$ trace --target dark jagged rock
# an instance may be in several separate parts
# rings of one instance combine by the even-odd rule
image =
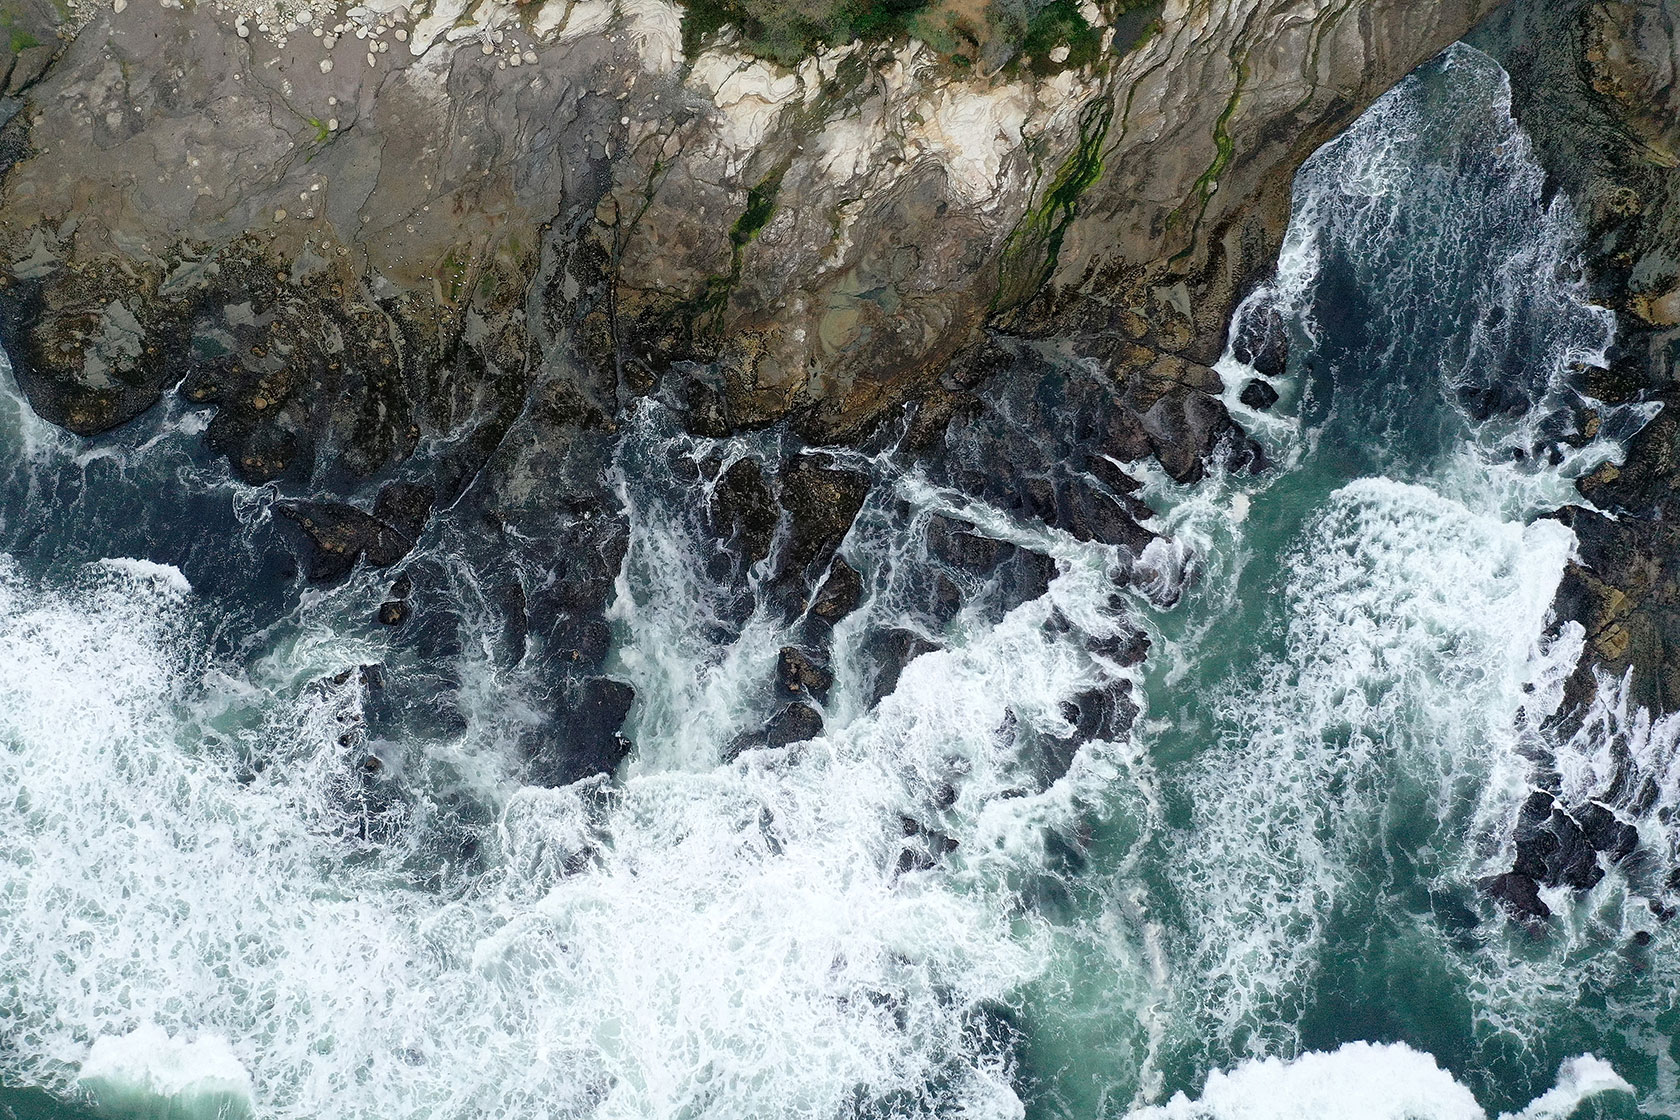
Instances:
[[[306,540],[306,572],[310,580],[324,582],[340,579],[349,573],[359,559],[380,569],[396,563],[409,553],[429,513],[433,496],[429,487],[392,482],[379,493],[372,515],[345,503],[314,501],[282,502],[278,507],[281,514],[301,528]]]
[[[743,457],[731,465],[719,479],[713,493],[711,513],[713,524],[721,539],[737,541],[742,552],[750,562],[756,563],[769,555],[780,514],[757,460]]]
[[[1244,387],[1239,395],[1240,402],[1250,408],[1262,411],[1270,409],[1279,400],[1279,393],[1269,382],[1258,378],[1253,378]]]
[[[1520,810],[1515,836],[1516,858],[1512,871],[1547,885],[1566,885],[1578,890],[1590,889],[1604,876],[1596,853],[1579,826],[1547,792],[1535,791]]]
[[[814,708],[801,702],[785,705],[765,727],[764,740],[766,746],[774,748],[815,738],[823,732],[823,720],[821,714]]]
[[[787,579],[803,581],[814,571],[827,564],[850,528],[869,491],[870,484],[867,476],[855,471],[824,465],[820,457],[808,454],[797,457],[783,469],[778,480],[780,502],[790,516],[790,528],[783,558],[783,576]]]
[[[895,871],[900,874],[932,869],[940,865],[945,857],[959,848],[959,842],[941,830],[924,826],[912,817],[901,817],[901,832],[905,838],[901,845]]]
[[[927,559],[934,565],[927,573],[912,573],[903,592],[927,626],[936,630],[950,623],[965,603],[977,603],[982,617],[995,619],[1024,602],[1035,600],[1045,593],[1058,568],[1052,558],[1012,543],[984,536],[967,523],[942,515],[934,515],[927,519],[924,540]]]
[[[1263,379],[1275,379],[1286,372],[1289,349],[1288,327],[1283,317],[1275,308],[1267,307],[1261,312],[1244,317],[1233,343],[1233,355],[1239,361],[1251,366]],[[1245,400],[1249,407],[1266,408],[1271,404],[1254,405]],[[1262,386],[1270,387],[1266,381],[1259,381]]]
[[[802,701],[785,704],[759,731],[742,734],[723,751],[724,761],[732,761],[744,751],[758,749],[776,749],[812,739],[822,734],[824,724],[821,712]]]
[[[1204,472],[1203,460],[1212,452],[1220,437],[1235,427],[1216,398],[1180,386],[1164,394],[1142,417],[1142,426],[1149,439],[1151,448],[1170,477],[1181,483],[1199,482]]]
[[[388,600],[380,605],[378,612],[378,620],[382,625],[391,626],[399,626],[407,620],[411,612],[411,606],[407,600]]]
[[[1116,635],[1094,640],[1091,644],[1092,652],[1113,661],[1122,668],[1142,663],[1151,645],[1148,634],[1141,629],[1132,629]]]
[[[972,407],[951,417],[944,436],[943,460],[932,468],[948,475],[951,484],[991,503],[1062,530],[1082,541],[1099,541],[1138,554],[1154,535],[1138,523],[1151,512],[1130,496],[1139,484],[1117,465],[1150,455],[1151,445],[1138,412],[1110,385],[1088,372],[1070,369],[1027,351],[1007,379],[983,386]]]
[[[814,697],[820,701],[825,698],[833,680],[831,672],[812,655],[793,647],[784,647],[778,652],[777,681],[779,690],[785,695],[792,697]]]
[[[810,611],[812,615],[832,625],[854,611],[861,600],[862,590],[861,578],[842,556],[833,560],[823,581],[819,586],[811,602]]]
[[[1486,895],[1504,907],[1516,918],[1534,921],[1544,921],[1551,916],[1551,911],[1539,894],[1538,885],[1534,879],[1517,872],[1509,872],[1481,880],[1477,885]]]
[[[1618,819],[1610,810],[1594,802],[1588,802],[1570,813],[1580,827],[1585,840],[1594,850],[1605,854],[1612,863],[1619,862],[1633,852],[1638,842],[1638,833],[1635,827]]]
[[[1120,739],[1128,731],[1139,710],[1131,695],[1130,682],[1121,681],[1112,685],[1083,692],[1061,705],[1061,714],[1073,727],[1075,736],[1082,740],[1097,739]]]
[[[596,676],[577,683],[569,692],[546,731],[545,740],[529,759],[526,778],[534,784],[559,787],[599,774],[611,775],[630,753],[633,744],[619,732],[634,698],[634,689],[626,683]]]
[[[1587,630],[1588,648],[1567,688],[1562,717],[1567,723],[1596,693],[1595,669],[1618,681],[1632,669],[1631,700],[1656,712],[1680,711],[1680,394],[1673,341],[1680,324],[1680,278],[1674,256],[1680,230],[1680,87],[1673,79],[1678,26],[1673,2],[1620,4],[1611,0],[1532,1],[1505,5],[1472,39],[1499,60],[1511,76],[1512,106],[1547,174],[1548,187],[1565,193],[1585,228],[1584,256],[1594,301],[1617,311],[1616,335],[1607,369],[1582,369],[1588,393],[1611,405],[1637,400],[1658,401],[1664,410],[1630,441],[1624,461],[1603,466],[1577,482],[1587,507],[1565,511],[1579,541],[1579,562],[1569,565],[1553,608],[1558,622],[1579,621]],[[1599,417],[1583,417],[1574,443],[1599,431]]]
[[[895,690],[905,667],[916,657],[942,647],[915,632],[901,628],[891,628],[874,636],[869,644],[868,653],[875,670],[869,693],[872,706]]]

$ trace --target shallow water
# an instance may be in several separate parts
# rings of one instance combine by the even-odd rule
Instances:
[[[690,478],[713,479],[735,457],[778,458],[780,435],[696,440],[653,401],[635,406],[609,469],[633,528],[613,607],[612,671],[639,693],[625,731],[638,746],[615,780],[553,790],[519,785],[519,744],[544,731],[541,667],[507,653],[489,571],[536,560],[492,556],[441,517],[406,564],[435,573],[426,641],[401,641],[368,621],[389,574],[303,590],[268,513],[272,492],[238,485],[197,449],[198,414],[155,415],[93,446],[53,432],[7,396],[0,481],[0,791],[0,1086],[0,1116],[591,1117],[1457,1117],[1676,1114],[1673,934],[1646,906],[1674,861],[1675,728],[1607,703],[1567,742],[1548,724],[1582,645],[1578,627],[1548,628],[1547,610],[1574,540],[1548,513],[1646,417],[1581,399],[1580,366],[1602,362],[1614,323],[1584,301],[1574,220],[1542,187],[1493,62],[1458,47],[1405,82],[1303,168],[1278,276],[1238,311],[1234,340],[1279,323],[1291,340],[1279,405],[1263,415],[1241,407],[1242,345],[1221,363],[1233,412],[1269,449],[1276,470],[1181,487],[1150,475],[1159,541],[1137,558],[1042,527],[943,486],[893,450],[853,458],[876,482],[842,551],[864,577],[864,604],[836,628],[824,737],[780,750],[730,750],[772,713],[774,658],[794,628],[767,598],[714,580]],[[1557,896],[1544,934],[1505,919],[1473,886],[1510,863],[1510,826],[1530,784],[1555,771],[1573,794],[1613,800],[1628,757],[1659,793],[1637,804],[1646,871],[1613,870],[1585,897]],[[1048,590],[1021,601],[1008,582],[963,581],[954,611],[926,612],[935,515],[1055,559]],[[938,641],[873,705],[874,649],[893,626]],[[1106,650],[1141,626],[1153,641],[1144,664],[1125,668]],[[1131,729],[1084,714],[1124,694],[1143,708]],[[1587,409],[1602,417],[1596,440],[1575,434]]]

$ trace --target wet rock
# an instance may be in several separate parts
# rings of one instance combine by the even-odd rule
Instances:
[[[1507,909],[1514,917],[1525,920],[1543,921],[1551,917],[1551,911],[1539,895],[1538,885],[1533,878],[1518,872],[1508,872],[1479,881],[1478,887],[1489,897]]]
[[[1151,644],[1148,634],[1139,628],[1110,636],[1091,640],[1090,648],[1093,653],[1113,661],[1120,667],[1124,668],[1141,663],[1147,654]]]
[[[901,817],[901,832],[906,839],[900,844],[900,852],[895,871],[900,874],[933,869],[941,864],[945,857],[959,848],[959,841],[940,830],[923,826],[912,817]]]
[[[831,672],[812,655],[794,647],[783,647],[778,654],[777,680],[778,688],[784,695],[792,697],[814,697],[820,700],[825,698],[833,680]]]
[[[1233,355],[1237,360],[1254,368],[1261,378],[1272,379],[1283,375],[1286,370],[1289,350],[1288,327],[1279,311],[1271,306],[1261,311],[1244,317],[1233,343]],[[1268,408],[1276,399],[1274,392],[1273,400],[1263,404],[1252,404],[1245,398],[1243,402],[1254,408]],[[1270,390],[1266,381],[1255,380],[1250,385],[1259,384]]]
[[[823,732],[823,720],[821,714],[814,708],[802,703],[794,703],[786,706],[767,724],[764,733],[765,745],[772,748],[780,747],[814,738]]]
[[[1520,812],[1515,837],[1516,858],[1512,871],[1548,885],[1566,885],[1578,890],[1591,889],[1605,874],[1598,862],[1596,852],[1578,825],[1549,794],[1536,790],[1525,803]]]
[[[776,749],[821,736],[824,724],[821,713],[803,701],[785,704],[760,730],[744,733],[725,748],[722,759],[726,762],[732,761],[745,751],[759,749]]]
[[[942,647],[913,631],[895,627],[873,636],[868,645],[868,655],[874,666],[873,678],[869,692],[871,707],[895,690],[904,669],[914,658]]]
[[[1130,682],[1120,681],[1110,686],[1085,691],[1062,703],[1061,714],[1073,727],[1073,733],[1079,740],[1102,739],[1113,740],[1122,737],[1130,728],[1139,710],[1131,695]]]
[[[302,530],[306,541],[305,572],[310,581],[329,582],[344,578],[360,559],[375,568],[393,565],[409,553],[429,513],[433,494],[429,487],[393,482],[380,491],[372,515],[345,503],[326,501],[296,501],[277,503],[278,512]]]
[[[1051,514],[1045,518],[1047,524],[1065,530],[1079,541],[1096,541],[1122,549],[1135,557],[1155,538],[1155,534],[1139,524],[1134,514],[1137,505],[1123,497],[1116,498],[1071,479],[1058,489]]]
[[[769,555],[780,514],[757,460],[742,458],[733,463],[721,476],[713,492],[711,516],[713,526],[721,539],[734,540],[751,564],[761,561]]]
[[[994,621],[1022,603],[1042,597],[1057,572],[1056,562],[1050,557],[1015,544],[985,536],[967,523],[941,514],[928,517],[923,538],[926,557],[931,562],[927,570],[901,573],[901,593],[911,602],[919,620],[931,630],[938,631],[950,623],[966,604],[973,607],[981,618]]]
[[[832,625],[856,609],[862,594],[861,578],[842,556],[833,560],[825,577],[812,600],[810,610],[812,615]]]
[[[1579,826],[1586,841],[1595,850],[1605,854],[1612,863],[1621,861],[1634,850],[1638,842],[1638,833],[1635,827],[1618,819],[1610,810],[1595,802],[1588,802],[1571,813]]]
[[[1200,480],[1204,473],[1204,460],[1211,453],[1220,437],[1233,427],[1222,405],[1213,397],[1182,387],[1177,387],[1163,395],[1142,417],[1142,426],[1149,439],[1152,450],[1169,476],[1179,483],[1192,483]]]
[[[405,600],[391,600],[382,603],[378,611],[378,620],[382,625],[391,626],[398,626],[407,620],[411,612],[411,604]]]
[[[800,579],[817,566],[827,564],[851,526],[870,488],[869,478],[861,472],[824,465],[820,457],[808,454],[797,458],[782,471],[779,480],[780,503],[788,512],[791,522],[784,560],[784,572]]]
[[[1240,402],[1247,407],[1261,411],[1270,409],[1280,399],[1277,390],[1267,381],[1254,377],[1244,387],[1239,395]]]
[[[527,779],[534,784],[558,788],[595,775],[611,775],[630,753],[633,745],[619,731],[634,699],[634,689],[626,683],[596,676],[576,683],[564,697],[549,726],[550,736],[533,754],[527,766]]]

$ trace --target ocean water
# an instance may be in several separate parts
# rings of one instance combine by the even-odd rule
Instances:
[[[1180,487],[1146,469],[1160,539],[1135,558],[1022,519],[944,486],[893,450],[850,457],[875,485],[842,550],[864,578],[864,602],[836,628],[823,736],[779,750],[730,750],[774,710],[770,678],[790,625],[769,603],[714,582],[689,480],[744,456],[774,460],[782,435],[697,440],[652,400],[633,407],[609,470],[632,527],[612,606],[612,673],[635,685],[634,754],[614,779],[549,790],[519,783],[518,745],[544,728],[542,675],[504,649],[486,565],[467,532],[437,518],[407,564],[432,572],[431,642],[401,642],[369,621],[390,573],[305,590],[286,561],[265,489],[240,486],[198,448],[204,417],[175,405],[93,445],[54,432],[7,392],[0,413],[0,1117],[84,1117],[1097,1118],[1548,1118],[1677,1115],[1675,932],[1658,918],[1675,853],[1676,726],[1629,707],[1615,681],[1567,735],[1554,720],[1583,635],[1547,612],[1574,538],[1551,512],[1649,416],[1584,398],[1581,369],[1603,361],[1615,323],[1584,296],[1578,229],[1563,202],[1548,199],[1496,63],[1458,46],[1405,81],[1302,169],[1278,274],[1238,310],[1222,372],[1233,414],[1268,448],[1275,470]],[[1643,852],[1582,895],[1553,892],[1544,930],[1510,921],[1474,888],[1510,865],[1510,830],[1530,788],[1546,781],[1636,819]],[[1047,590],[1023,598],[995,580],[962,585],[955,610],[932,622],[920,609],[936,516],[1055,560]],[[1262,414],[1240,405],[1248,339],[1268,330],[1290,339],[1279,404]],[[873,652],[891,627],[936,641],[873,703]],[[1102,696],[1138,705],[1135,723],[1082,716]],[[1129,667],[1111,651],[1142,630],[1152,652]]]

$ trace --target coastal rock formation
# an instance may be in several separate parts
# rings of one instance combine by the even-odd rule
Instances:
[[[1606,464],[1580,481],[1583,504],[1564,512],[1580,541],[1580,558],[1567,569],[1556,607],[1560,620],[1579,620],[1586,629],[1588,651],[1571,683],[1568,708],[1577,711],[1595,693],[1594,669],[1618,679],[1632,670],[1632,700],[1659,713],[1680,710],[1680,432],[1676,357],[1680,352],[1680,71],[1680,6],[1669,0],[1636,3],[1575,0],[1562,4],[1514,4],[1483,28],[1474,41],[1495,55],[1512,75],[1513,110],[1532,138],[1549,180],[1568,196],[1585,227],[1593,299],[1617,312],[1617,337],[1608,370],[1589,370],[1589,391],[1608,404],[1640,402],[1662,406],[1655,418],[1634,436],[1621,466]]]
[[[1537,887],[1590,889],[1612,864],[1620,866],[1660,920],[1670,920],[1680,879],[1662,872],[1673,853],[1635,850],[1640,838],[1633,823],[1650,813],[1657,797],[1656,779],[1631,759],[1608,712],[1662,714],[1680,710],[1680,427],[1675,372],[1680,336],[1680,6],[1670,0],[1634,3],[1572,0],[1509,5],[1471,40],[1500,60],[1511,76],[1513,106],[1553,187],[1566,195],[1582,225],[1592,299],[1616,312],[1616,338],[1606,368],[1586,367],[1587,390],[1600,401],[1648,424],[1631,436],[1623,462],[1602,464],[1577,482],[1582,500],[1558,513],[1577,535],[1579,552],[1566,569],[1553,606],[1554,625],[1581,624],[1586,648],[1566,687],[1554,728],[1559,736],[1601,741],[1611,761],[1592,800],[1567,807],[1543,788],[1532,793],[1513,826],[1513,870],[1481,885],[1517,915],[1542,920],[1550,913]],[[1583,445],[1612,420],[1593,412],[1584,416],[1573,441]],[[1557,790],[1559,775],[1540,773],[1538,781]],[[1598,695],[1625,682],[1626,694]]]
[[[1286,223],[1294,169],[1393,82],[1473,26],[1494,1],[1081,0],[1015,38],[995,30],[938,44],[895,25],[857,42],[817,36],[790,53],[763,21],[737,28],[659,0],[373,3],[8,2],[0,126],[0,337],[31,407],[86,438],[143,419],[165,396],[203,418],[205,443],[297,530],[304,574],[322,581],[404,561],[446,519],[484,556],[486,594],[506,609],[505,657],[542,649],[562,742],[531,746],[532,775],[557,782],[612,768],[630,747],[617,732],[633,696],[603,674],[611,638],[604,614],[629,536],[612,466],[628,410],[650,395],[701,439],[776,427],[778,461],[736,458],[710,492],[716,575],[746,587],[764,561],[780,609],[808,619],[813,643],[860,602],[861,577],[837,552],[872,483],[825,446],[900,447],[937,481],[1136,557],[1154,537],[1127,464],[1152,456],[1178,482],[1195,482],[1213,456],[1232,469],[1261,469],[1265,457],[1225,413],[1215,362],[1234,301],[1271,264]],[[1003,605],[1049,578],[1044,557],[972,544],[958,528],[934,542],[955,552],[943,600],[991,580]],[[878,694],[929,640],[916,635],[885,655]],[[799,707],[765,734],[791,742],[811,731],[816,710]],[[397,630],[410,642],[444,641],[419,620]]]
[[[685,56],[680,10],[659,1],[462,7],[276,10],[118,3],[20,10],[31,46],[11,60],[0,241],[10,266],[4,337],[32,403],[53,421],[88,434],[128,421],[172,385],[220,411],[220,444],[250,477],[308,477],[309,447],[335,428],[351,473],[362,478],[407,458],[420,434],[475,423],[491,442],[539,368],[565,366],[575,411],[611,415],[621,398],[675,374],[699,424],[732,428],[792,417],[814,439],[847,439],[935,388],[938,375],[988,327],[1075,336],[1122,377],[1183,380],[1182,363],[1211,363],[1236,294],[1276,252],[1295,166],[1412,66],[1467,30],[1490,3],[1183,3],[1084,11],[1104,47],[1080,67],[959,69],[916,42],[825,47],[790,69],[728,49],[727,35]]]

